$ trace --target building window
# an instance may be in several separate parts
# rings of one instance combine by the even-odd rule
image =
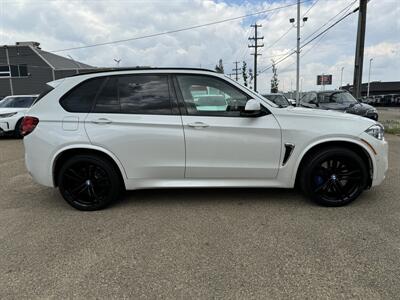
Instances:
[[[10,70],[9,66],[0,66],[0,77],[10,77],[11,73],[10,75]]]
[[[0,66],[0,77],[24,77],[28,76],[28,72],[27,65],[23,64],[18,65]]]

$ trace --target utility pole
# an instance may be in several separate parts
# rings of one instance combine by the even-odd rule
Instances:
[[[254,91],[257,92],[257,56],[262,55],[258,53],[258,48],[264,47],[264,44],[258,44],[258,40],[262,40],[265,38],[263,37],[258,37],[258,28],[263,26],[260,24],[259,26],[256,22],[253,26],[252,24],[251,27],[254,27],[254,35],[253,37],[249,37],[249,40],[253,40],[254,42],[254,44],[252,45],[248,45],[249,48],[254,48],[254,53],[250,54],[253,55],[254,55]]]
[[[359,9],[358,26],[356,46],[355,59],[354,71],[353,84],[353,95],[356,99],[360,97],[361,93],[362,75],[363,68],[364,48],[365,38],[366,24],[367,4],[368,0],[359,0]]]
[[[374,58],[370,58],[369,62],[369,66],[368,79],[367,95],[367,98],[369,98],[370,90],[370,80],[371,70],[371,66],[373,59]]]
[[[235,64],[235,68],[231,70],[235,72],[234,75],[235,73],[235,79],[237,82],[239,78],[238,77],[238,73],[239,75],[238,70],[239,72],[240,68],[238,68],[239,61],[234,61],[236,62],[232,62]]]
[[[299,106],[300,102],[299,91],[300,69],[300,0],[297,0],[297,47],[296,54],[297,58],[296,63],[296,106]]]

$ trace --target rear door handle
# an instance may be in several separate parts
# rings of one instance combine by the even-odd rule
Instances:
[[[101,125],[102,124],[111,124],[112,122],[112,121],[106,118],[98,118],[100,119],[96,119],[91,121],[92,123]]]
[[[192,123],[190,123],[186,124],[190,127],[199,128],[204,128],[209,127],[209,125],[205,123],[201,122],[196,122]]]

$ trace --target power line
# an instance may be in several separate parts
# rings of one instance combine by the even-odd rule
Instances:
[[[223,23],[232,21],[246,18],[252,16],[263,14],[269,12],[278,10],[296,5],[297,3],[290,4],[274,8],[260,11],[253,13],[221,20],[193,26],[172,30],[147,35],[136,37],[106,42],[82,46],[68,48],[49,51],[54,53],[59,52],[89,48],[119,43],[138,40],[155,37],[170,34],[186,31],[190,30],[204,27]],[[311,0],[305,0],[301,3],[309,2]]]
[[[320,0],[317,0],[313,2],[313,3],[310,7],[303,15],[304,18],[311,10],[319,1]]]
[[[328,24],[339,15],[346,11],[348,11],[353,4],[358,0],[354,0],[354,1],[350,3],[350,4],[345,7],[334,16],[331,18],[326,22],[322,25],[316,30],[303,39],[304,41],[311,37],[312,36]]]
[[[293,29],[292,25],[289,29],[276,40],[270,45],[264,49],[261,53],[271,48],[276,44],[284,37]]]
[[[313,41],[322,35],[335,26],[340,22],[349,16],[358,11],[358,7],[352,11],[353,12],[348,13],[339,19],[327,28],[307,42],[300,47],[301,50],[303,48]],[[285,60],[297,52],[293,48],[291,52],[283,58],[274,63],[276,64],[275,65]],[[332,18],[330,20],[334,19],[337,16],[342,13],[347,9],[347,10],[357,1],[353,1],[350,5],[343,9],[337,14]],[[259,72],[258,74],[262,73],[272,68],[272,65],[268,67]],[[326,25],[329,21],[323,25],[314,32],[313,34],[321,29],[321,28],[326,26]],[[312,34],[308,36],[309,38]]]
[[[311,47],[304,52],[302,53],[301,57],[302,57],[306,56],[309,52],[317,46],[319,45],[319,44],[327,34],[329,32],[324,32],[320,37]],[[293,62],[283,68],[281,71],[282,72],[286,70],[296,62]],[[345,11],[347,12],[350,8],[350,7]]]
[[[291,26],[287,31],[280,36],[277,40],[267,47],[263,49],[263,51],[261,53],[271,48],[275,45],[284,37],[295,27]],[[313,3],[310,7],[303,15],[304,18],[311,9],[320,1],[318,0],[317,0],[313,2]]]

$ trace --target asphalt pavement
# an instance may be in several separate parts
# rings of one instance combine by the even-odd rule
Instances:
[[[277,299],[281,298],[316,299],[356,298],[363,299],[398,299],[400,292],[400,137],[387,135],[390,146],[390,168],[383,185],[364,192],[360,198],[349,206],[338,208],[318,207],[295,190],[263,189],[194,189],[148,190],[128,192],[121,201],[106,210],[95,212],[80,212],[67,205],[56,190],[37,185],[28,175],[24,165],[22,141],[12,139],[0,139],[0,299],[40,298],[63,298],[200,299],[220,298],[239,299]]]

